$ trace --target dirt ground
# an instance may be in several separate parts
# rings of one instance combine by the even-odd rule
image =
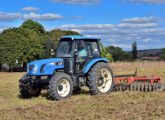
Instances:
[[[68,99],[60,101],[52,101],[46,98],[48,95],[46,90],[42,91],[42,94],[38,97],[30,99],[22,99],[19,93],[18,82],[19,78],[25,73],[7,73],[1,72],[0,75],[0,120],[165,120],[165,91],[159,92],[158,91],[152,92],[138,92],[134,91],[114,92],[108,95],[104,94],[105,95],[100,95],[92,96],[87,88],[83,88],[82,94],[77,95],[72,95],[72,97]],[[136,66],[138,69],[138,76],[151,76],[153,75],[161,77],[162,83],[165,83],[165,62],[135,62],[133,63],[111,63],[110,65],[113,69],[115,74],[129,74],[134,73]]]

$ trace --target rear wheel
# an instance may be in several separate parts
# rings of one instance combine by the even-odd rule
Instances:
[[[53,100],[60,100],[65,99],[71,96],[73,88],[73,84],[70,76],[64,73],[56,73],[50,80],[49,85],[49,89],[48,89],[50,96]]]
[[[99,63],[98,63],[92,67],[88,74],[88,83],[91,93],[92,94],[94,95],[104,93],[110,93],[112,91],[114,82],[113,74],[112,70],[108,64],[109,63],[105,63],[101,62]]]

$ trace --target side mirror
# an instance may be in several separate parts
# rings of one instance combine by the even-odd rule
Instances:
[[[93,57],[98,57],[99,55],[99,50],[98,49],[94,49],[93,52]]]

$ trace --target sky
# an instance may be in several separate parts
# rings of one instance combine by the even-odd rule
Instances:
[[[137,41],[137,46],[139,50],[146,49],[152,49],[165,48],[165,0],[7,0],[1,1],[0,8],[0,33],[5,29],[14,27],[18,27],[26,20],[31,19],[40,23],[44,26],[45,30],[49,31],[53,29],[72,30],[78,32],[84,36],[91,37],[96,37],[100,38],[105,47],[111,45],[115,46],[120,47],[124,50],[128,51],[132,49],[131,47],[133,42]]]

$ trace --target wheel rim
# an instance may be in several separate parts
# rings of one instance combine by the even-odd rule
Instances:
[[[57,90],[58,94],[62,97],[65,97],[69,94],[70,90],[70,84],[67,79],[61,79],[58,83]]]
[[[112,83],[112,75],[108,69],[107,68],[103,68],[99,70],[98,75],[99,76],[97,82],[97,86],[98,90],[102,93],[104,93],[108,92],[111,87]]]

